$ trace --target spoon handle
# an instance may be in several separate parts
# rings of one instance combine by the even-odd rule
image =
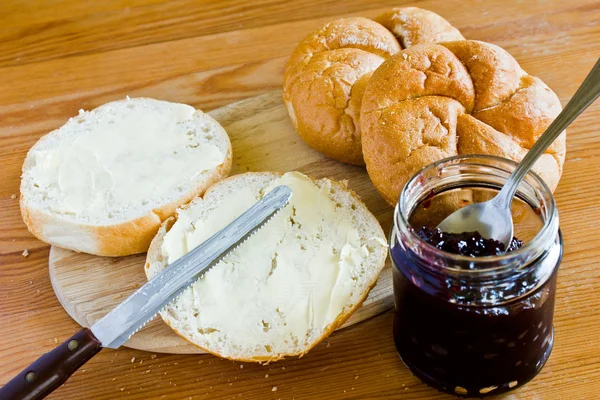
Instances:
[[[562,111],[550,125],[529,151],[513,172],[500,192],[494,200],[496,204],[510,209],[512,203],[512,199],[520,183],[531,168],[538,159],[568,125],[596,99],[600,94],[600,58],[574,95]]]

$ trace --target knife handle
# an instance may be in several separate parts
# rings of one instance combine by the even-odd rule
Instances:
[[[44,398],[66,381],[73,373],[102,349],[101,344],[88,328],[83,328],[70,338],[51,351],[43,355],[20,373],[0,389],[0,399],[23,400],[31,400]]]

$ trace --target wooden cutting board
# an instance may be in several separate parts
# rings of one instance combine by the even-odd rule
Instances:
[[[296,170],[317,178],[327,177],[338,180],[347,180],[350,188],[356,192],[378,219],[385,232],[389,232],[392,223],[393,211],[378,194],[372,185],[364,168],[348,165],[329,159],[308,147],[296,134],[281,100],[281,92],[277,90],[214,110],[210,114],[224,126],[230,137],[233,149],[233,174],[249,171],[276,171],[283,172]],[[52,246],[49,258],[49,273],[53,288],[59,301],[71,317],[81,325],[89,327],[112,309],[146,281],[144,273],[145,254],[114,258],[94,256],[70,251]],[[175,334],[160,318],[156,318],[136,334],[126,343],[127,347],[154,352],[186,354],[202,352]],[[387,261],[386,267],[380,276],[378,283],[362,306],[346,323],[342,328],[357,323],[391,308],[393,304],[390,260]]]

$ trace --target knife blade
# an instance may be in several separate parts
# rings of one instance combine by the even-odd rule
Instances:
[[[264,225],[281,209],[288,203],[292,195],[291,189],[286,186],[277,186],[235,220],[201,244],[169,265],[96,323],[90,329],[84,328],[50,352],[41,357],[0,389],[0,399],[25,399],[30,400],[43,398],[64,383],[74,372],[103,348],[118,348],[147,323],[155,317],[159,311],[175,299],[207,271],[218,263]]]

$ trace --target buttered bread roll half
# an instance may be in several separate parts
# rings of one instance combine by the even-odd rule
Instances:
[[[385,237],[379,224],[363,203],[343,184],[326,179],[313,180],[296,171],[282,175],[271,173],[247,173],[231,177],[212,186],[203,197],[195,200],[162,225],[149,250],[145,270],[148,279],[201,243],[231,222],[278,185],[287,185],[293,192],[290,202],[272,219],[220,263],[206,273],[161,313],[163,320],[181,336],[193,344],[218,356],[235,360],[255,362],[273,361],[289,356],[303,355],[344,322],[364,301],[384,266],[387,250]]]
[[[344,18],[333,21],[307,36],[295,49],[287,65],[283,86],[283,100],[293,124],[301,138],[311,147],[331,158],[354,165],[364,165],[361,147],[361,126],[359,121],[361,102],[365,86],[372,74],[384,61],[405,48],[419,44],[458,40],[464,39],[459,31],[443,18],[430,11],[414,7],[394,8],[374,20],[360,17]]]
[[[58,129],[42,137],[29,151],[23,165],[20,206],[23,218],[30,231],[40,239],[51,244],[76,251],[105,256],[122,256],[146,251],[162,222],[174,213],[177,208],[203,192],[213,183],[228,175],[231,167],[232,150],[227,133],[214,119],[190,106],[145,98],[128,99],[109,103],[88,112],[82,111]]]
[[[450,156],[472,154],[487,154],[520,161],[562,109],[555,93],[541,80],[526,73],[509,53],[495,45],[478,41],[463,40],[439,44],[417,45],[404,50],[383,63],[373,74],[366,87],[361,110],[362,144],[368,173],[374,185],[390,205],[396,204],[403,186],[412,175],[428,164]],[[561,176],[566,150],[564,132],[546,151],[533,167],[553,191],[556,187]]]

